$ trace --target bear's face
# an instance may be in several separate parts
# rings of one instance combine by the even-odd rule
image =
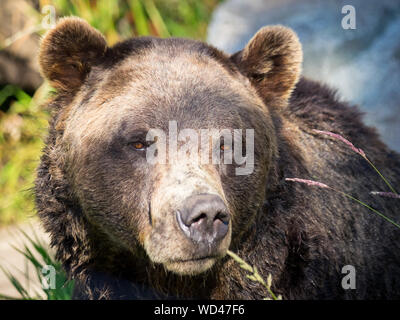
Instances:
[[[263,203],[268,176],[276,153],[275,133],[270,114],[272,108],[280,108],[285,104],[298,77],[301,54],[297,39],[290,31],[281,27],[261,30],[239,54],[229,57],[202,43],[179,39],[137,38],[108,48],[102,36],[80,19],[70,18],[63,21],[44,38],[40,58],[43,72],[60,94],[71,97],[59,112],[56,127],[60,128],[59,147],[63,152],[63,172],[71,187],[71,193],[78,202],[87,221],[107,235],[117,245],[129,250],[135,255],[139,248],[144,248],[150,261],[164,265],[166,269],[181,274],[197,274],[208,270],[217,260],[225,255],[232,241],[240,241],[240,236],[251,223]],[[265,42],[273,44],[269,48]]]

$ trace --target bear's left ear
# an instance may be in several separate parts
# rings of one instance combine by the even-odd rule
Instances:
[[[107,49],[107,44],[103,35],[82,19],[75,17],[67,17],[60,20],[55,27],[48,32],[44,37],[41,43],[39,57],[40,66],[43,74],[57,90],[70,92],[74,92],[79,89],[91,68],[105,53]]]
[[[272,102],[275,105],[286,105],[287,101],[299,78],[301,72],[302,54],[302,50],[300,42],[297,36],[291,29],[281,26],[267,26],[259,30],[248,43],[244,49],[231,56],[231,59],[238,67],[252,82],[266,103]]]

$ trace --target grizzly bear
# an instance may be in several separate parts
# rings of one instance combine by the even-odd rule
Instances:
[[[335,91],[301,76],[302,48],[294,32],[282,26],[267,26],[258,31],[242,51],[228,55],[209,45],[198,41],[176,38],[137,37],[108,47],[103,35],[80,18],[63,18],[43,39],[39,56],[42,73],[56,91],[48,105],[52,113],[48,136],[37,174],[35,189],[38,214],[69,277],[75,280],[75,299],[146,299],[150,298],[207,299],[261,299],[269,296],[264,287],[246,276],[247,272],[226,254],[229,249],[255,267],[263,278],[272,277],[272,291],[284,299],[400,299],[400,230],[379,215],[339,192],[345,192],[399,223],[399,199],[373,195],[371,191],[388,191],[387,186],[365,159],[336,138],[317,133],[317,129],[342,135],[365,152],[369,159],[395,188],[400,185],[400,156],[385,146],[374,129],[364,125],[358,108],[341,101]],[[206,129],[218,133],[200,138],[209,144],[188,146],[183,139],[174,147],[187,148],[176,157],[171,148],[178,132],[185,130],[199,134]],[[196,161],[188,156],[199,149],[209,151],[204,159],[217,155],[217,161]],[[236,160],[224,161],[237,150],[252,165],[243,175],[244,163]],[[287,178],[309,179],[329,185],[333,189],[298,183]],[[155,155],[167,154],[165,161],[150,161],[147,154],[151,148]],[[228,144],[231,132],[242,133]],[[160,133],[149,140],[149,132],[154,129]],[[354,276],[350,287],[345,285],[348,276]],[[354,275],[348,274],[349,265]]]

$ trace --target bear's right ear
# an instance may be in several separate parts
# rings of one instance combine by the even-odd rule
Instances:
[[[64,91],[73,92],[79,89],[91,68],[96,61],[104,55],[107,49],[107,44],[104,36],[85,21],[79,18],[73,17],[68,17],[60,20],[56,26],[47,33],[41,43],[39,57],[40,66],[43,74],[50,82],[52,86],[59,90]]]
[[[262,97],[266,102],[279,107],[286,105],[287,101],[299,78],[301,72],[302,54],[302,50],[300,42],[297,36],[291,29],[281,26],[268,26],[260,29],[247,44],[244,49],[231,56],[231,59],[239,68],[251,81]]]

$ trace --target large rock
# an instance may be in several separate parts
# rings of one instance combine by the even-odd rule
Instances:
[[[366,123],[377,127],[386,143],[395,150],[400,151],[400,0],[384,0],[378,1],[367,0],[341,1],[303,0],[227,0],[215,12],[208,33],[208,42],[230,53],[240,50],[260,27],[270,24],[282,24],[293,28],[298,34],[303,45],[304,55],[303,74],[311,78],[325,82],[338,89],[341,96],[359,105],[366,113]],[[342,6],[352,4],[356,11],[356,30],[342,28]]]
[[[38,21],[38,17],[32,14],[33,10],[33,5],[31,1],[23,0],[0,0],[0,87],[9,84],[14,84],[29,92],[34,91],[43,81],[40,75],[37,59],[37,54],[39,46],[39,36],[36,32],[40,26],[40,21]]]

